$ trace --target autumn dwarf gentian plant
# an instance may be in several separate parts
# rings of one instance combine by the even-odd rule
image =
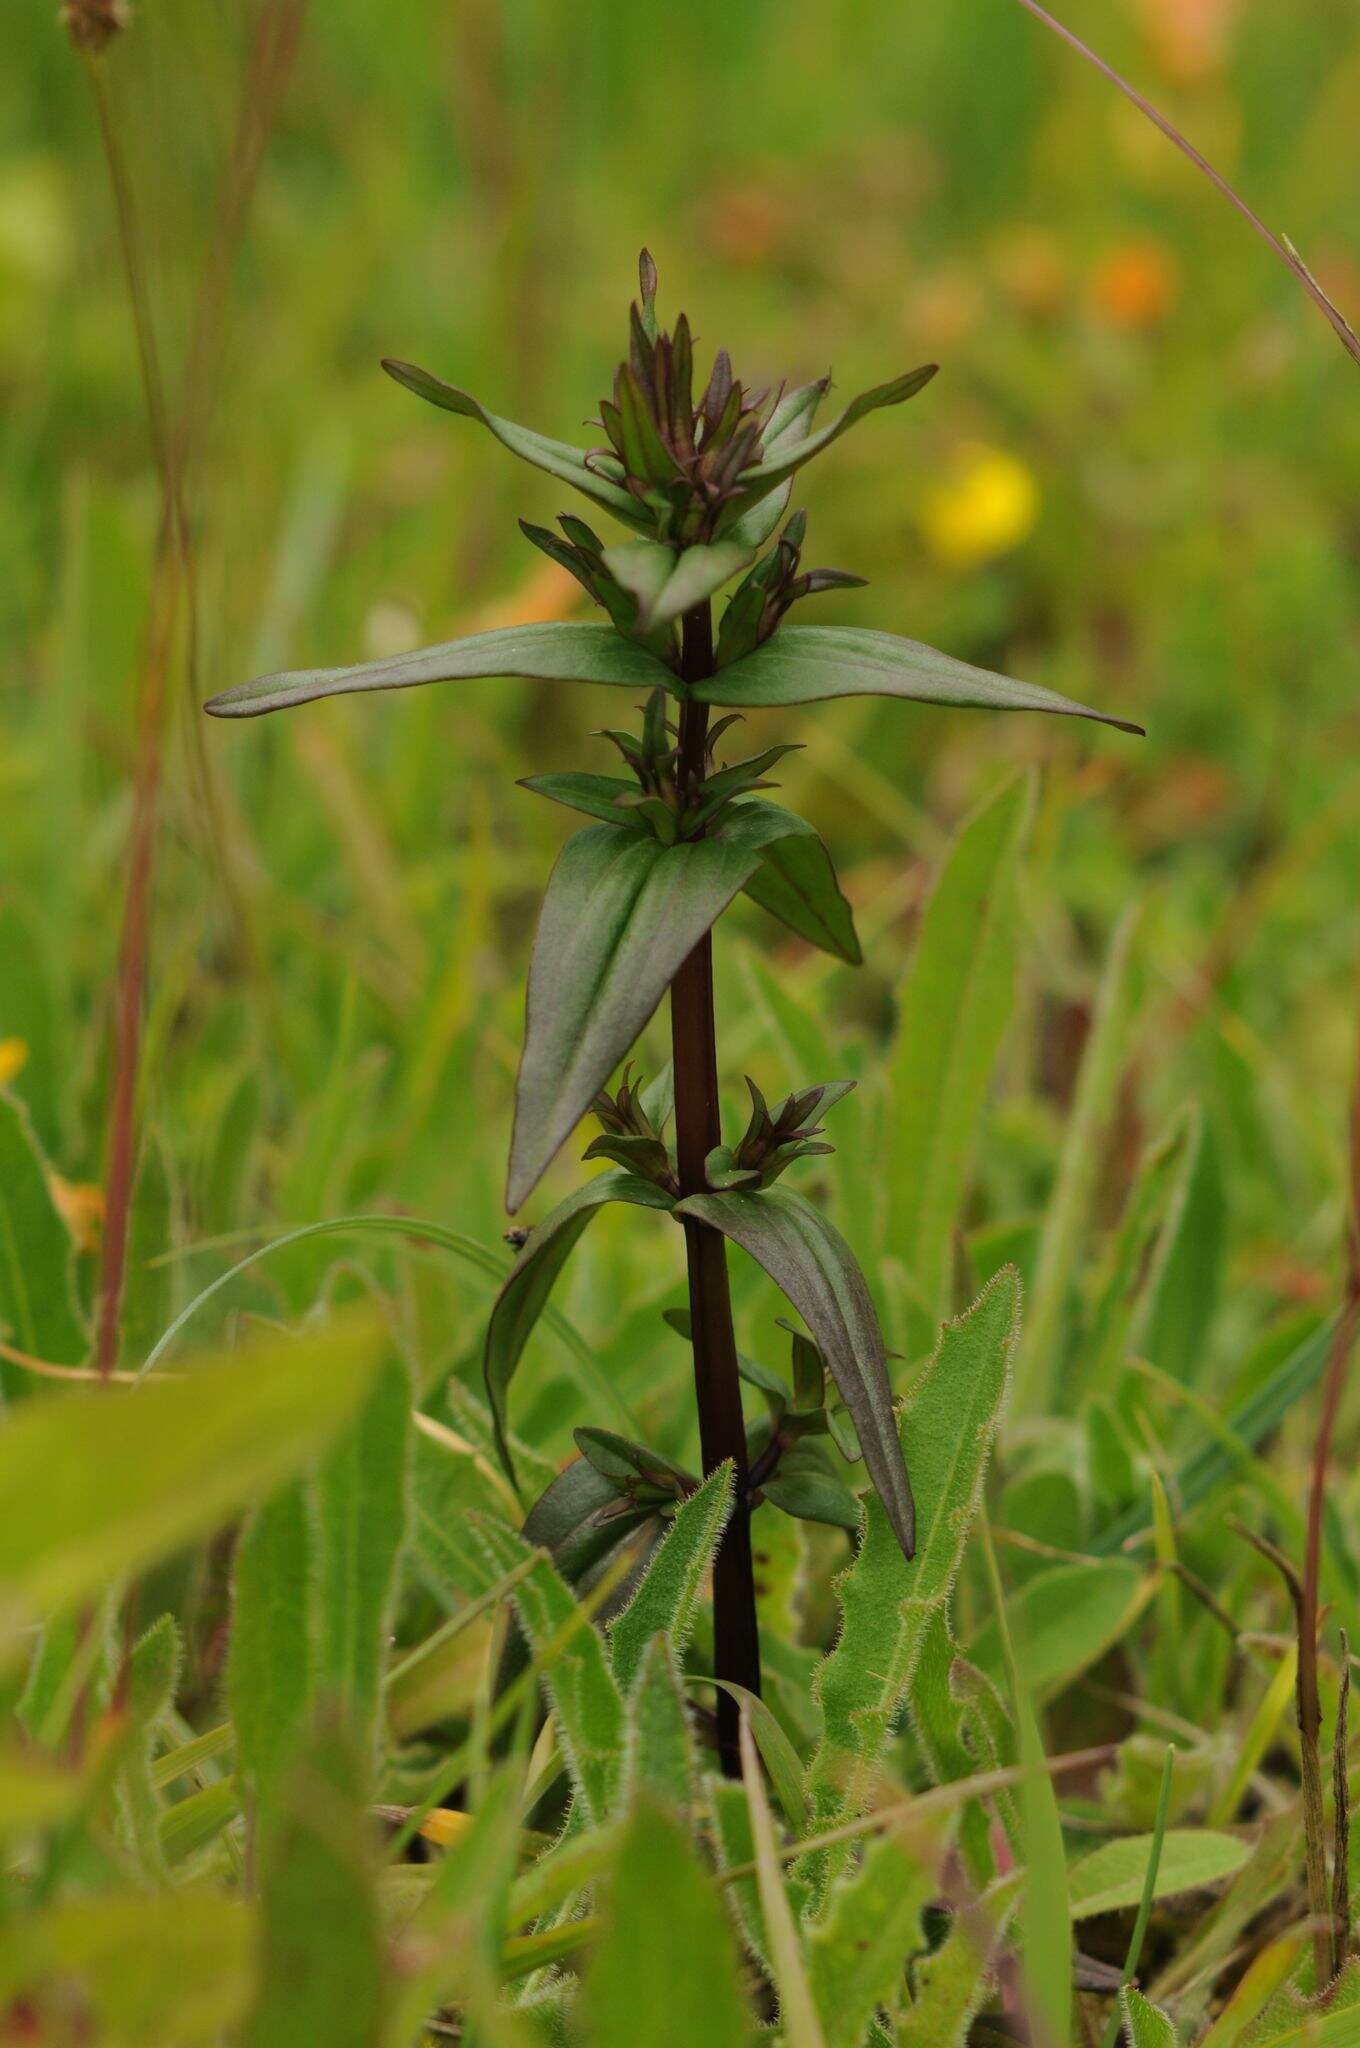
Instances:
[[[512,424],[427,372],[390,360],[383,367],[421,398],[480,423],[511,452],[563,481],[629,531],[611,546],[584,519],[563,512],[558,533],[525,524],[526,538],[578,578],[608,622],[539,624],[484,632],[416,653],[348,668],[274,674],[225,692],[206,707],[218,717],[246,717],[338,694],[499,675],[613,685],[642,695],[640,730],[609,732],[625,772],[547,774],[524,785],[592,819],[567,842],[550,879],[534,943],[509,1166],[507,1206],[516,1213],[585,1114],[593,1110],[603,1129],[585,1156],[612,1162],[528,1232],[491,1315],[483,1354],[487,1392],[506,1470],[514,1476],[506,1406],[518,1360],[570,1251],[600,1206],[615,1201],[665,1213],[683,1228],[699,1434],[705,1474],[731,1461],[735,1504],[715,1565],[714,1628],[720,1747],[729,1769],[736,1755],[736,1700],[761,1686],[749,1518],[763,1501],[793,1515],[856,1526],[857,1508],[835,1460],[863,1461],[906,1556],[912,1556],[915,1513],[871,1291],[839,1231],[781,1178],[801,1157],[826,1152],[820,1120],[850,1083],[820,1080],[771,1106],[753,1080],[747,1129],[723,1141],[710,934],[732,899],[743,892],[805,941],[853,964],[862,953],[825,844],[806,822],[760,795],[787,745],[728,761],[734,713],[866,693],[958,706],[1103,716],[1054,692],[985,672],[910,640],[866,629],[784,623],[801,599],[861,578],[803,566],[804,514],[785,518],[795,474],[864,417],[917,395],[935,374],[929,364],[864,393],[823,426],[816,423],[829,380],[753,393],[720,350],[697,400],[691,331],[683,313],[669,335],[657,326],[655,265],[644,251],[626,358],[599,410],[604,443],[586,451]],[[532,1509],[525,1526],[578,1579],[642,1524],[657,1524],[695,1482],[660,1453],[601,1430],[580,1430],[577,1459]],[[738,1358],[728,1284],[727,1240],[761,1264],[806,1325],[793,1334],[792,1383]],[[606,1085],[669,990],[672,1070],[643,1090],[626,1069],[613,1094]],[[766,1411],[747,1428],[741,1377],[756,1383]],[[733,584],[715,629],[712,599]]]

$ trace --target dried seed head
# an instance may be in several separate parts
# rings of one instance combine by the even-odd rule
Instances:
[[[64,0],[60,10],[61,19],[77,50],[88,56],[98,56],[114,36],[127,26],[130,16],[127,0]]]

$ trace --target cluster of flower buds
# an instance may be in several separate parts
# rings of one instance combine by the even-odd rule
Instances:
[[[772,1111],[756,1083],[747,1075],[746,1081],[753,1105],[748,1129],[737,1147],[717,1146],[706,1157],[706,1177],[712,1190],[729,1191],[769,1187],[794,1161],[807,1156],[831,1154],[835,1147],[820,1141],[822,1128],[815,1118],[850,1092],[856,1084],[852,1081],[825,1083],[790,1095]]]
[[[806,528],[806,513],[800,510],[789,519],[775,547],[758,561],[732,595],[722,616],[716,651],[718,668],[742,657],[771,636],[790,607],[802,597],[832,588],[865,587],[866,579],[848,572],[827,568],[801,572],[801,557]]]
[[[602,1128],[602,1135],[593,1140],[583,1156],[586,1160],[606,1158],[660,1187],[673,1196],[679,1195],[679,1184],[663,1134],[670,1107],[668,1097],[644,1090],[640,1082],[634,1082],[631,1061],[625,1067],[615,1094],[602,1089],[590,1105]]]

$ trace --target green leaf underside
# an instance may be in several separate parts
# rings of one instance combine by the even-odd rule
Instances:
[[[586,464],[584,451],[492,414],[467,393],[415,365],[385,358],[382,366],[393,379],[418,396],[440,408],[479,422],[508,450],[539,469],[572,485],[627,525],[649,532],[654,522],[650,513],[621,485]]]
[[[869,1290],[851,1251],[834,1227],[803,1197],[777,1186],[756,1196],[740,1193],[695,1195],[678,1206],[676,1215],[692,1217],[722,1231],[761,1265],[803,1318],[821,1350],[857,1428],[866,1465],[904,1553],[910,1557],[916,1540],[912,1495],[893,1410],[884,1343]]]
[[[509,1386],[525,1346],[572,1250],[599,1208],[612,1200],[657,1208],[670,1208],[670,1199],[661,1189],[621,1168],[611,1168],[577,1189],[532,1230],[496,1299],[488,1325],[483,1352],[483,1372],[503,1465],[513,1477],[514,1467],[507,1435],[506,1414]]]
[[[518,1080],[507,1195],[512,1214],[523,1203],[608,1076],[645,1026],[681,964],[760,865],[764,847],[787,834],[793,820],[770,805],[740,805],[706,838],[665,847],[649,832],[598,826],[586,828],[566,843],[550,878],[537,929],[528,986],[525,1046]]]
[[[551,622],[494,629],[405,654],[346,667],[278,672],[235,686],[208,701],[204,708],[217,717],[251,717],[330,696],[413,687],[432,683],[503,677],[595,683],[649,691],[659,686],[678,696],[682,687],[672,670],[640,646],[621,637],[611,626],[587,622]]]
[[[999,676],[908,639],[866,628],[783,626],[766,643],[692,687],[694,697],[712,704],[749,708],[782,706],[856,695],[879,695],[964,708],[1035,711],[1088,718],[1139,734],[1142,727],[1084,705],[1045,688]]]
[[[1072,1864],[1068,1872],[1070,1909],[1075,1919],[1137,1907],[1142,1896],[1152,1842],[1150,1834],[1110,1841]],[[1251,1845],[1229,1834],[1198,1828],[1171,1830],[1164,1834],[1153,1896],[1159,1899],[1217,1884],[1235,1875],[1249,1860]]]
[[[918,1497],[918,1553],[911,1565],[904,1562],[882,1507],[871,1494],[865,1501],[865,1536],[856,1557],[837,1584],[843,1622],[837,1642],[817,1673],[816,1690],[824,1716],[824,1738],[809,1777],[816,1814],[828,1820],[858,1806],[866,1782],[884,1750],[934,1618],[946,1613],[980,1494],[1018,1329],[1019,1283],[1012,1269],[1003,1269],[969,1311],[943,1328],[938,1349],[906,1405],[900,1429],[911,1447]]]

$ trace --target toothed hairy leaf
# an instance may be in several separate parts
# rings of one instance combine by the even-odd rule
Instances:
[[[870,1844],[857,1868],[833,1888],[825,1914],[812,1931],[808,1944],[809,1976],[828,2048],[858,2048],[877,2007],[896,2003],[909,1957],[925,1945],[920,1916],[939,1886],[936,1873],[914,1844],[891,1832]]]
[[[1121,2007],[1129,2048],[1179,2048],[1180,2037],[1174,2024],[1166,2013],[1130,1985],[1121,1992]]]
[[[741,1992],[735,1945],[716,1891],[694,1848],[687,1828],[662,1804],[643,1797],[625,1824],[608,1890],[605,1927],[581,1993],[581,2007],[594,2048],[695,2048],[750,2048],[756,2033]]]
[[[613,1168],[578,1188],[531,1231],[498,1295],[489,1320],[483,1350],[483,1373],[501,1461],[513,1479],[515,1468],[507,1431],[507,1406],[510,1385],[523,1352],[572,1250],[601,1206],[613,1201],[666,1209],[671,1203],[660,1189],[621,1168]]]
[[[724,666],[714,677],[692,685],[692,695],[707,703],[749,708],[783,706],[857,695],[886,696],[953,707],[1064,714],[1094,720],[1139,734],[1143,728],[1038,686],[1010,679],[973,666],[917,642],[870,629],[785,625],[760,647]]]
[[[625,1768],[624,1806],[643,1796],[686,1813],[693,1799],[696,1778],[694,1745],[674,1651],[665,1635],[658,1633],[647,1646],[627,1706],[628,1729]]]
[[[601,623],[552,622],[494,629],[405,654],[337,668],[277,672],[234,686],[205,703],[205,711],[220,718],[252,717],[323,698],[420,686],[431,683],[505,677],[595,683],[645,691],[660,687],[678,696],[682,691],[674,672],[652,654]]]
[[[955,1233],[997,1052],[1014,1003],[1018,928],[1015,869],[1033,805],[1033,778],[1013,778],[964,822],[934,886],[918,932],[902,995],[900,1017],[890,1069],[892,1100],[888,1242],[907,1265],[932,1310],[946,1303],[952,1270]]]
[[[770,1973],[769,1942],[758,1888],[752,1869],[755,1853],[749,1807],[741,1784],[711,1774],[706,1783],[707,1802],[715,1860],[720,1873],[740,1869],[749,1873],[729,1880],[721,1889],[742,1942],[768,1977]]]
[[[723,818],[705,839],[665,846],[649,831],[590,826],[567,841],[550,878],[536,933],[527,994],[525,1043],[517,1085],[507,1202],[512,1213],[522,1204],[607,1079],[647,1023],[681,964],[759,867],[765,848],[797,825],[768,805],[745,804]]]
[[[914,1563],[905,1562],[877,1498],[866,1494],[864,1535],[858,1555],[837,1583],[843,1621],[838,1641],[819,1669],[814,1685],[824,1715],[824,1737],[809,1775],[815,1815],[827,1821],[858,1808],[866,1780],[881,1756],[908,1688],[933,1612],[946,1611],[979,1499],[1019,1324],[1019,1281],[1012,1268],[1000,1272],[967,1313],[944,1327],[936,1354],[915,1387],[901,1419],[902,1438],[911,1448],[918,1498],[918,1549]]]
[[[373,1752],[378,1747],[380,1686],[399,1560],[409,1531],[412,1387],[406,1365],[395,1357],[385,1365],[356,1420],[321,1464],[314,1481],[316,1525],[316,1595],[318,1682],[323,1693],[343,1704],[353,1733]]]
[[[182,1662],[180,1630],[171,1614],[163,1614],[139,1639],[129,1656],[122,1710],[130,1723],[126,1735],[126,1761],[119,1775],[119,1802],[130,1842],[145,1872],[154,1877],[164,1874],[164,1858],[159,1836],[160,1797],[152,1779],[150,1764],[152,1739],[157,1724],[173,1704]]]
[[[963,2048],[969,2025],[990,1991],[991,1973],[1006,1929],[1014,1913],[1019,1894],[1016,1878],[1005,1878],[977,1901],[971,1912],[956,1913],[944,1941],[928,1956],[917,1960],[912,1969],[912,2001],[897,2023],[897,2048]]]
[[[625,1731],[624,1704],[596,1630],[564,1581],[546,1558],[539,1557],[514,1589],[514,1604],[554,1707],[559,1736],[586,1822],[599,1823],[609,1813],[617,1796]],[[498,1577],[535,1557],[531,1546],[513,1529],[476,1517],[476,1535]]]
[[[853,1417],[868,1470],[900,1548],[909,1555],[915,1542],[912,1491],[894,1418],[884,1343],[868,1288],[847,1244],[826,1218],[795,1192],[776,1186],[756,1195],[739,1193],[698,1195],[680,1204],[675,1212],[718,1228],[760,1264],[806,1322]]]
[[[626,1692],[631,1689],[653,1636],[663,1632],[679,1655],[688,1641],[703,1584],[732,1509],[733,1465],[726,1460],[676,1512],[666,1536],[657,1549],[631,1603],[610,1627],[610,1655],[617,1684]]]

